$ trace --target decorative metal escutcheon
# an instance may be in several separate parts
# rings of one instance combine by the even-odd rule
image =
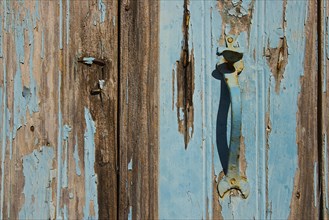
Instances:
[[[241,105],[241,95],[238,77],[244,68],[243,59],[243,52],[239,45],[234,36],[226,36],[226,47],[222,49],[221,53],[217,53],[218,56],[220,56],[220,60],[217,64],[216,69],[222,74],[225,79],[230,94],[231,108],[231,129],[229,145],[229,154],[227,171],[225,175],[219,181],[218,186],[218,190],[220,197],[224,197],[226,193],[233,189],[240,191],[242,198],[247,198],[250,192],[249,182],[248,184],[247,178],[240,175],[239,159],[240,155],[240,148],[241,126],[241,116],[242,112]],[[230,71],[226,71],[218,66],[223,64],[227,65]]]

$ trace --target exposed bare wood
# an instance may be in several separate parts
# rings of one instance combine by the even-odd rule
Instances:
[[[158,166],[158,110],[159,64],[158,15],[159,7],[157,1],[121,1],[120,10],[120,99],[120,182],[120,199],[119,208],[120,212],[119,219],[127,219],[128,213],[135,219],[156,219],[158,215],[157,211],[158,201],[158,182],[157,178]],[[128,171],[128,163],[130,167]]]
[[[304,62],[304,75],[301,79],[301,90],[298,102],[297,123],[298,161],[299,162],[298,167],[294,181],[294,189],[291,202],[291,210],[289,218],[292,219],[313,219],[317,216],[319,216],[320,206],[320,189],[317,182],[317,178],[313,178],[314,169],[316,177],[320,175],[316,169],[318,162],[318,130],[317,126],[318,122],[317,115],[318,93],[317,89],[318,81],[318,69],[316,65],[318,57],[317,50],[317,20],[316,13],[310,13],[317,10],[317,1],[309,1],[309,12],[305,30],[306,42]]]

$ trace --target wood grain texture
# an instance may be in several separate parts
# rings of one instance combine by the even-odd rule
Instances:
[[[158,178],[158,118],[159,58],[158,22],[159,8],[157,1],[121,1],[120,10],[120,103],[120,175],[119,192],[120,196],[119,207],[120,212],[119,219],[127,219],[127,217],[135,219],[156,219],[158,216],[157,210],[158,202],[157,194]]]
[[[328,80],[329,74],[329,41],[328,37],[329,31],[329,21],[328,23],[329,15],[329,2],[324,0],[318,0],[318,17],[320,26],[319,29],[319,64],[319,78],[318,89],[320,106],[319,104],[318,107],[320,111],[318,115],[320,118],[319,123],[321,123],[318,129],[320,130],[318,140],[319,138],[319,160],[323,160],[322,161],[319,168],[319,177],[321,193],[320,202],[321,200],[320,207],[321,215],[320,215],[322,219],[329,219],[329,178],[328,174],[329,166],[329,154],[328,150],[329,146],[328,142],[329,126],[329,121],[328,117],[329,111],[329,93],[328,95],[329,84]]]
[[[116,172],[117,126],[117,80],[118,28],[116,23],[118,19],[118,6],[116,1],[107,0],[69,1],[53,1],[4,1],[0,2],[1,18],[1,44],[2,58],[0,58],[1,71],[1,122],[7,125],[1,129],[2,154],[1,214],[1,218],[62,218],[79,219],[86,218],[115,219],[117,215],[117,176]],[[90,67],[76,61],[83,56],[89,56],[104,59],[106,64],[103,69],[94,65]],[[96,88],[99,79],[106,80],[102,96],[90,96],[90,90]],[[44,172],[43,176],[49,178],[49,186],[42,185],[42,181],[30,180],[29,176],[37,172]],[[46,201],[47,205],[45,216],[40,216],[38,211],[34,209],[35,201]],[[44,170],[39,164],[46,158],[52,158],[53,162]],[[37,159],[31,160],[33,153]],[[29,191],[36,192],[30,196]]]
[[[317,39],[319,33],[317,28],[318,20],[316,13],[309,13],[308,16],[305,29],[305,34],[306,40],[304,60],[304,75],[300,78],[301,90],[298,99],[297,126],[296,130],[297,134],[298,154],[298,169],[295,175],[294,182],[294,190],[291,199],[291,209],[289,219],[313,219],[319,216],[321,207],[320,201],[321,189],[318,179],[320,174],[317,169],[321,170],[318,166],[315,170],[316,163],[320,165],[318,155],[318,143],[322,141],[318,139],[318,123],[320,123],[317,113],[319,101],[318,96],[318,66],[316,64],[318,60]],[[308,1],[308,11],[313,12],[317,10],[317,1]]]

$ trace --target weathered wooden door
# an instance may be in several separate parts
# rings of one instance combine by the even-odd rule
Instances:
[[[164,1],[160,3],[160,107],[159,193],[159,219],[203,219],[207,218],[242,219],[310,219],[328,217],[327,154],[327,144],[326,139],[327,125],[325,65],[327,61],[326,49],[327,45],[327,22],[326,1],[267,0],[173,1]],[[227,166],[228,150],[221,146],[226,139],[223,123],[228,116],[227,140],[230,141],[230,114],[223,113],[223,108],[230,106],[221,94],[225,92],[228,96],[226,84],[217,77],[216,63],[220,61],[220,57],[216,55],[216,50],[225,47],[225,39],[228,35],[236,38],[243,55],[244,69],[238,77],[241,91],[242,121],[240,144],[240,174],[248,179],[250,189],[249,196],[244,199],[239,190],[234,189],[220,197],[217,188],[223,176],[223,165]]]
[[[1,0],[0,5],[0,187],[0,219],[244,219],[328,219],[328,182],[327,121],[328,109],[327,98],[328,23],[327,0],[225,0],[211,1],[167,0],[153,1],[131,0],[42,0]],[[239,154],[239,174],[247,179],[249,186],[248,197],[236,188],[220,195],[217,184],[226,176],[222,171],[230,168],[228,143],[235,132],[231,125],[237,123],[228,107],[233,101],[241,106],[241,127],[238,140]],[[232,94],[224,79],[227,73],[218,67],[223,61],[235,67],[231,58],[223,55],[217,56],[217,47],[219,54],[226,50],[239,50],[244,67],[238,77],[239,93]],[[234,42],[230,49],[230,36]]]

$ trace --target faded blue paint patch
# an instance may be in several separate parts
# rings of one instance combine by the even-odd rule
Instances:
[[[40,55],[41,59],[44,59],[45,52],[44,43],[44,29],[42,29],[42,33],[41,46],[41,54]]]
[[[133,168],[133,164],[132,157],[130,161],[128,164],[128,171],[131,171]]]
[[[318,173],[317,162],[314,163],[313,180],[313,185],[314,189],[313,187],[314,195],[314,207],[317,207],[317,202],[318,196],[317,198],[318,185],[317,181],[318,177]]]
[[[84,63],[90,65],[92,65],[94,60],[96,59],[93,57],[84,57],[83,60]]]
[[[326,34],[325,36],[327,37],[325,38],[327,42],[329,42],[329,17],[325,17],[326,20],[325,21]],[[329,44],[327,44],[329,43],[325,44],[327,47],[325,49],[327,53],[326,54],[328,60],[329,58]],[[326,5],[325,2],[324,5]]]
[[[69,133],[71,130],[70,126],[66,125],[64,125],[63,130],[63,139],[65,146],[65,150],[64,148],[65,153],[64,158],[62,172],[62,188],[64,188],[68,187],[68,145]]]
[[[98,201],[97,194],[98,196],[97,187],[97,175],[94,170],[95,158],[95,149],[94,134],[96,133],[96,129],[95,124],[87,107],[84,108],[85,116],[86,128],[84,136],[84,154],[85,176],[85,197],[86,199],[84,209],[84,219],[98,219]],[[93,205],[93,209],[94,216],[90,212],[91,203]]]
[[[0,14],[0,58],[4,57],[3,56],[3,24],[2,20],[3,22],[3,18]]]
[[[25,197],[23,206],[19,212],[19,219],[50,219],[50,209],[51,199],[52,195],[50,190],[52,178],[51,177],[51,172],[54,156],[54,151],[52,147],[47,147],[43,146],[40,151],[35,150],[30,154],[23,157],[23,172],[25,179],[24,187],[23,192]]]
[[[271,202],[271,219],[287,219],[290,213],[290,202],[293,195],[294,183],[294,179],[289,177],[294,177],[298,167],[298,151],[296,131],[298,104],[298,98],[300,90],[300,77],[304,71],[305,31],[304,21],[305,19],[305,11],[308,7],[308,1],[299,1],[298,2],[287,1],[285,16],[286,26],[283,33],[286,37],[288,48],[288,54],[284,77],[281,82],[280,94],[275,93],[275,80],[269,81],[269,85],[268,111],[270,115],[271,125],[271,131],[268,139],[269,143],[268,156],[268,203]],[[274,13],[270,13],[273,20],[277,19],[278,25],[282,25],[282,15]],[[275,8],[274,1],[266,2],[269,11]],[[265,31],[274,28],[265,23]],[[267,75],[271,75],[270,71],[266,69]],[[276,163],[278,158],[280,158],[280,164]],[[270,42],[274,36],[269,36]],[[286,110],[289,105],[289,111]],[[279,173],[282,175],[274,175]]]
[[[67,46],[69,44],[70,36],[70,0],[67,0],[66,3],[66,42]]]
[[[160,128],[159,175],[159,219],[203,219],[207,217],[211,218],[212,201],[206,198],[212,198],[212,159],[213,151],[211,140],[209,139],[211,130],[208,126],[207,121],[210,121],[208,113],[208,106],[202,101],[208,98],[205,92],[212,81],[211,73],[215,66],[216,62],[212,62],[212,47],[205,48],[204,45],[212,45],[216,40],[212,41],[209,25],[210,23],[210,16],[209,11],[212,6],[216,7],[216,2],[208,1],[191,1],[189,6],[190,14],[190,28],[189,39],[190,51],[193,47],[195,62],[195,91],[193,96],[194,118],[194,133],[185,151],[184,142],[178,130],[176,109],[172,110],[172,100],[177,92],[177,86],[172,83],[176,81],[175,65],[180,55],[183,36],[182,32],[176,30],[181,30],[183,19],[184,8],[183,7],[184,1],[168,1],[162,0],[160,4],[160,88]],[[214,58],[216,53],[214,48]]]
[[[24,124],[26,124],[26,113],[28,109],[31,116],[36,111],[38,111],[38,107],[37,86],[33,73],[33,69],[34,63],[33,64],[34,46],[34,34],[33,32],[34,28],[32,19],[33,19],[29,11],[27,11],[21,22],[20,19],[20,12],[15,13],[15,38],[16,60],[17,60],[16,67],[16,73],[14,77],[14,113],[13,117],[14,121],[13,126],[13,138],[15,138],[17,130]],[[24,32],[26,29],[28,32],[29,54],[29,86],[23,86],[22,81],[22,74],[20,65],[24,63],[25,58],[24,43]]]
[[[57,147],[57,178],[56,205],[56,217],[58,218],[62,218],[62,211],[60,205],[61,196],[62,182],[62,134],[63,134],[62,127],[62,120],[61,105],[61,101],[60,97],[61,93],[61,74],[62,74],[59,70],[58,79],[58,127]]]
[[[24,28],[23,24],[19,21],[19,12],[16,16],[15,25],[15,44],[17,60],[21,63],[24,64],[25,55],[24,48]],[[18,63],[17,65],[19,65]]]
[[[70,219],[68,217],[68,209],[66,204],[64,204],[63,212],[64,218],[62,219],[66,220]]]
[[[3,2],[4,22],[4,29],[7,33],[8,32],[10,24],[10,15],[12,15],[12,20],[13,18],[13,13],[10,13],[10,4],[8,4],[9,0],[4,0]]]
[[[128,219],[128,220],[132,220],[132,206],[129,206]]]
[[[73,154],[75,162],[76,174],[79,176],[81,176],[81,172],[79,164],[80,158],[79,160],[78,145],[78,138],[76,134],[75,136],[75,140],[74,155]]]
[[[39,2],[40,0],[33,1],[35,2],[34,10],[35,8],[34,13],[32,18],[33,24],[33,25],[34,30],[37,26],[37,21],[41,20],[40,19],[40,18],[39,9],[40,11]]]
[[[106,16],[106,6],[103,1],[104,0],[98,0],[98,6],[100,13],[100,23],[104,23]]]
[[[325,133],[324,140],[324,165],[325,181],[325,205],[327,210],[329,206],[328,203],[329,203],[328,198],[328,155],[327,148],[328,144],[327,139],[327,133]]]

